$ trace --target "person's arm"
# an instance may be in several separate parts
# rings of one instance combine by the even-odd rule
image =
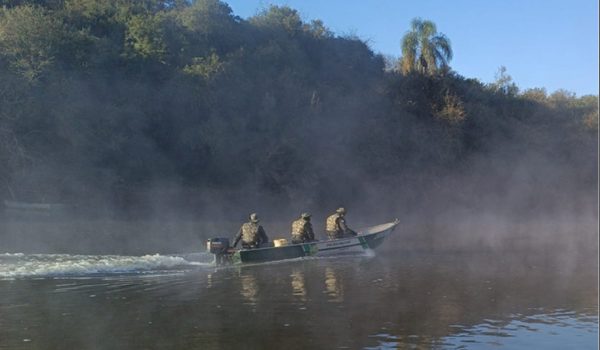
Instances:
[[[349,229],[346,224],[345,219],[343,217],[339,217],[337,221],[339,229],[343,232],[346,233]]]
[[[313,241],[315,238],[315,237],[312,225],[310,222],[307,222],[306,225],[306,232],[309,239],[309,240]]]
[[[234,242],[232,247],[235,248],[242,236],[242,228],[240,228],[234,239]]]
[[[261,226],[259,226],[259,237],[261,237],[261,241],[260,244],[267,243],[269,241],[265,231],[263,227]]]
[[[348,227],[344,218],[340,218],[339,222],[339,226],[344,233],[345,234],[349,234],[355,236],[357,235],[357,233]]]

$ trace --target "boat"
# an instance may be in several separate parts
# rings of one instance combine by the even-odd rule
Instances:
[[[64,213],[67,208],[66,204],[58,203],[25,202],[9,200],[3,200],[3,208],[0,207],[0,214],[3,214],[11,218],[29,219],[42,218],[50,218]]]
[[[32,211],[46,211],[61,210],[65,208],[64,204],[54,203],[41,203],[23,202],[7,200],[4,200],[4,207],[9,210]]]
[[[384,239],[391,234],[399,223],[398,218],[395,221],[366,228],[357,232],[357,236],[350,236],[338,239],[311,242],[296,244],[287,244],[279,246],[271,246],[252,249],[237,249],[229,247],[229,240],[226,238],[212,238],[207,241],[207,250],[211,253],[215,255],[215,263],[217,266],[226,265],[233,265],[249,263],[259,263],[315,256],[327,256],[358,252],[373,249],[381,245]]]

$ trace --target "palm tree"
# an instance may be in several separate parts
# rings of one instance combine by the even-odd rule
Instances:
[[[401,69],[403,73],[415,71],[425,74],[434,74],[441,68],[447,68],[448,64],[452,57],[452,50],[450,45],[450,41],[443,33],[437,33],[436,25],[432,22],[428,20],[424,20],[416,18],[411,21],[411,30],[406,33],[402,40],[402,50]]]

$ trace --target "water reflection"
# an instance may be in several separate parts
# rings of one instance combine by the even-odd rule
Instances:
[[[209,288],[209,289],[213,287],[213,284],[212,275],[213,274],[209,273],[207,275],[207,288]]]
[[[329,302],[344,302],[343,286],[341,282],[338,278],[334,269],[330,267],[325,267],[325,288],[326,286],[325,292],[329,297]]]
[[[579,314],[573,311],[557,310],[550,313],[536,314],[528,316],[517,314],[510,315],[510,320],[489,320],[470,327],[459,327],[458,333],[442,339],[445,345],[451,348],[468,346],[469,349],[485,349],[491,346],[515,349],[541,348],[546,349],[564,349],[564,344],[556,341],[565,338],[569,338],[569,347],[574,349],[597,348],[594,344],[594,339],[598,338],[598,317]]]
[[[207,269],[181,275],[144,277],[127,276],[85,279],[55,279],[0,281],[0,349],[22,350],[36,348],[53,350],[94,348],[133,349],[169,348],[184,349],[232,349],[236,348],[283,349],[333,349],[337,348],[364,349],[483,349],[495,347],[517,349],[544,348],[595,348],[597,333],[597,276],[586,259],[569,273],[557,273],[557,267],[564,266],[546,259],[545,255],[534,260],[529,254],[526,260],[535,262],[536,268],[530,268],[516,257],[477,255],[396,254],[389,256],[380,254],[373,259],[312,259],[298,262],[211,270]]]
[[[241,284],[240,293],[247,302],[251,305],[256,305],[258,298],[257,298],[259,290],[258,284],[255,276],[250,274],[241,274],[239,277]]]
[[[306,300],[307,293],[305,285],[305,278],[304,274],[302,270],[295,269],[290,275],[292,279],[291,282],[292,290],[292,294],[296,297],[303,302],[307,301]]]

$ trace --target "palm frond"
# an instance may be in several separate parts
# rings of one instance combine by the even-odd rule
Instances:
[[[420,17],[415,17],[417,18],[413,18],[411,22],[411,28],[412,32],[417,32],[417,33],[422,31],[423,21]]]
[[[422,25],[420,29],[421,29],[422,35],[424,37],[430,38],[436,35],[437,31],[436,25],[431,21],[427,20],[423,21],[422,20]]]
[[[437,64],[437,67],[446,67],[448,62],[445,55],[438,49],[437,48],[434,52],[435,59]]]
[[[412,32],[407,32],[402,41],[402,71],[406,73],[409,72],[415,68],[415,59],[417,56],[418,41],[416,35],[416,33],[411,31]]]
[[[403,38],[401,43],[402,47],[402,54],[405,55],[410,54],[408,53],[416,54],[418,43],[418,39],[415,32],[407,32]]]
[[[439,34],[432,38],[432,44],[438,51],[439,49],[447,61],[451,60],[453,56],[453,54],[450,41],[444,34]]]

